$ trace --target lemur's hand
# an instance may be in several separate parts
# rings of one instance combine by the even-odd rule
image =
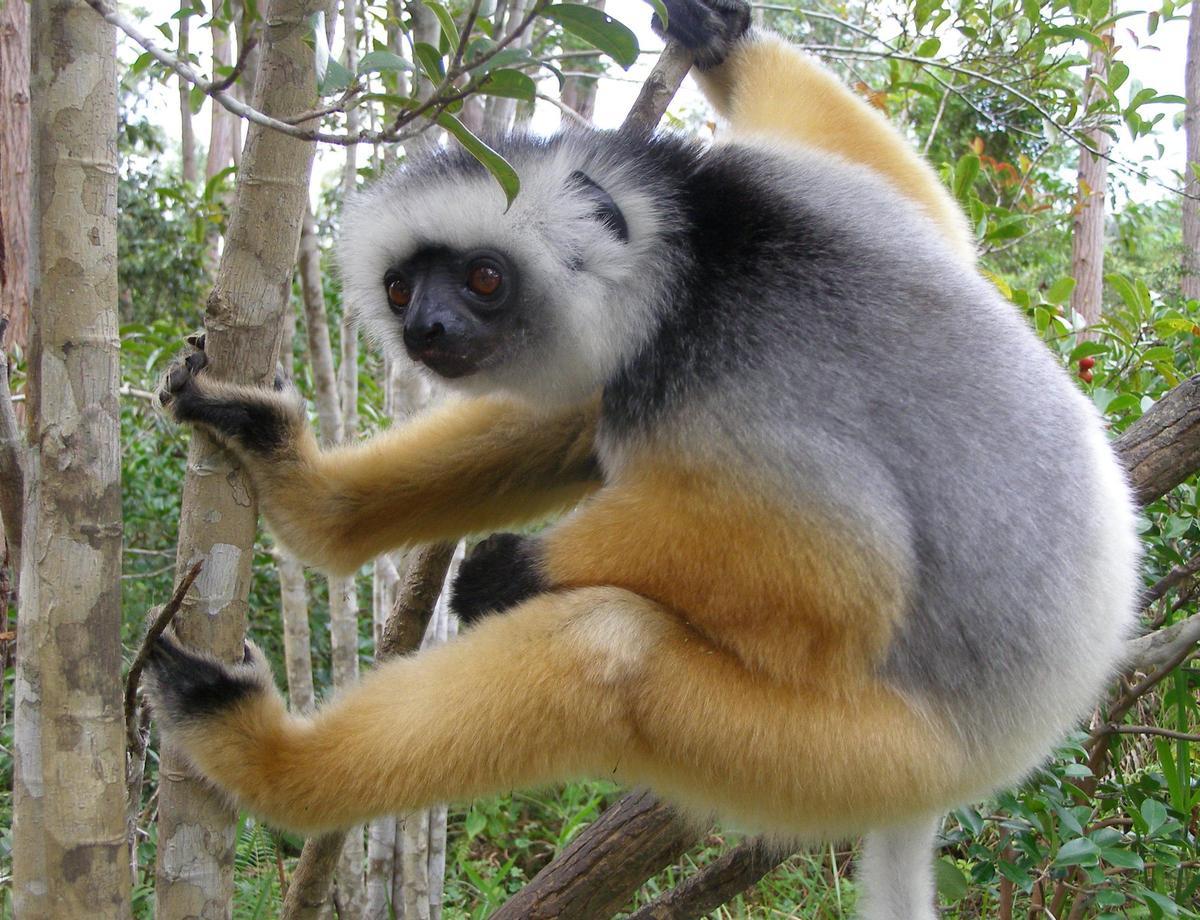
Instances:
[[[208,364],[203,334],[189,337],[188,342],[195,350],[176,361],[168,368],[158,392],[159,401],[179,422],[201,426],[230,446],[252,455],[278,457],[294,440],[298,430],[306,424],[302,404],[296,392],[286,387],[278,374],[273,389],[247,386],[212,380],[203,373]]]
[[[732,48],[748,30],[751,19],[751,8],[745,0],[664,0],[669,19],[666,30],[656,13],[652,20],[652,28],[663,37],[676,40],[693,53],[696,65],[702,70],[715,67],[722,63]]]

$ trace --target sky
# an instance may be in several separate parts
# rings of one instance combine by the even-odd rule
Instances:
[[[1122,57],[1131,68],[1131,77],[1124,88],[1127,93],[1137,80],[1163,94],[1183,94],[1187,28],[1185,5],[1182,18],[1161,24],[1153,36],[1147,34],[1147,18],[1143,14],[1119,21],[1116,34]],[[1174,117],[1179,105],[1143,109],[1143,115],[1159,110],[1167,113],[1153,136],[1133,143],[1123,129],[1113,152],[1117,158],[1137,162],[1151,158],[1140,166],[1163,183],[1172,187],[1178,184],[1174,171],[1183,168],[1185,143],[1182,128],[1174,126]],[[610,78],[601,81],[593,120],[600,128],[618,127],[636,95],[641,82],[655,60],[654,54],[644,54],[627,73],[613,65]],[[649,28],[650,8],[644,0],[606,0],[606,11],[634,30],[644,51],[658,51],[663,43]],[[164,86],[149,102],[156,122],[172,137],[178,137],[177,94]],[[1147,201],[1169,193],[1161,185],[1140,182],[1130,171],[1113,168],[1113,179],[1127,178],[1131,197]],[[344,159],[340,150],[326,147],[319,152],[313,183],[330,182]],[[689,78],[673,101],[671,111],[704,111],[708,108],[695,84]],[[560,125],[560,111],[549,103],[538,101],[532,127],[539,133],[552,133]],[[149,15],[142,20],[146,32],[177,9],[176,0],[146,0]],[[192,47],[203,56],[207,54],[204,30],[193,30]],[[207,105],[196,121],[197,137],[208,138]],[[132,60],[134,53],[127,42],[125,58]],[[1161,160],[1158,156],[1156,142],[1165,148]],[[340,52],[340,40],[336,40],[333,52]]]

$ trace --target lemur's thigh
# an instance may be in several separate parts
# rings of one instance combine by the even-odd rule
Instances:
[[[415,656],[387,663],[310,719],[289,717],[261,659],[232,669],[164,643],[151,661],[156,710],[168,741],[179,746],[206,777],[273,822],[307,831],[355,824],[371,816],[586,775],[612,776],[654,786],[681,802],[792,830],[797,822],[845,821],[847,809],[869,821],[882,806],[933,780],[930,762],[947,762],[924,723],[896,697],[868,687],[856,694],[802,692],[759,676],[693,632],[681,619],[629,591],[600,587],[541,594],[500,615],[485,618],[455,641]]]

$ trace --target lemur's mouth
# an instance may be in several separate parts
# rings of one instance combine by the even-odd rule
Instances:
[[[465,376],[477,370],[479,364],[471,358],[434,348],[427,348],[415,354],[410,353],[413,359],[423,364],[439,376],[449,379],[453,379]]]

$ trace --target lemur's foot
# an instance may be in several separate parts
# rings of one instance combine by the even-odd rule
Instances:
[[[502,612],[546,590],[547,586],[538,566],[538,542],[536,538],[509,533],[496,533],[475,546],[461,564],[451,590],[451,610],[468,626],[487,614]]]
[[[692,52],[697,67],[703,70],[717,66],[723,62],[733,47],[749,29],[751,18],[751,8],[745,0],[664,0],[669,19],[665,31],[657,13],[652,20],[652,26],[658,34],[677,41]]]
[[[210,379],[204,372],[208,365],[203,333],[188,337],[188,343],[195,350],[182,356],[167,369],[158,391],[159,402],[179,422],[203,426],[217,437],[258,454],[274,454],[286,446],[294,435],[295,426],[304,425],[304,413],[298,394],[288,387],[281,372],[277,372],[271,389],[233,384]]]

